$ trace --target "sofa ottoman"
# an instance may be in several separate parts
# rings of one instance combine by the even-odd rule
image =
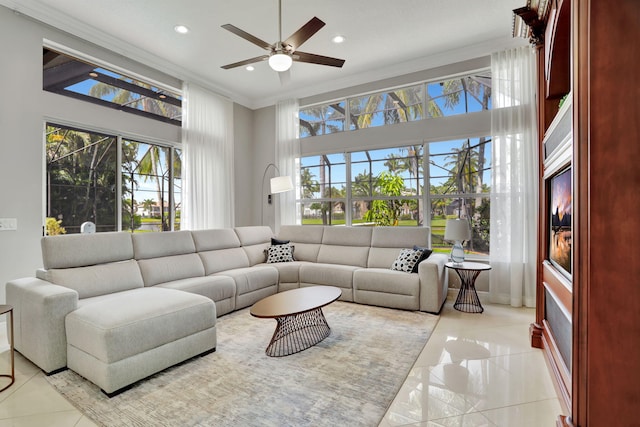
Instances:
[[[98,385],[106,395],[112,396],[139,380],[197,355],[216,349],[216,311],[214,301],[204,296],[171,289],[154,287],[131,290],[85,299],[78,309],[68,314],[65,320],[67,340],[67,364],[69,368]]]

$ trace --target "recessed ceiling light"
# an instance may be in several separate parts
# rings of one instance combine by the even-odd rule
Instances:
[[[94,78],[98,77],[98,74],[95,72],[90,72],[89,75],[90,77]]]
[[[250,65],[246,67],[246,70],[249,71],[253,71],[255,68],[251,65]]]
[[[189,30],[186,26],[182,25],[176,25],[174,28],[175,31],[180,34],[185,34],[189,32]]]
[[[342,43],[345,41],[345,37],[340,35],[337,35],[332,38],[332,42],[337,44]]]

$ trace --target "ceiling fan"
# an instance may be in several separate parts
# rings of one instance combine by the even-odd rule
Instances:
[[[273,44],[268,43],[230,24],[221,25],[223,28],[252,43],[270,52],[264,55],[222,66],[223,69],[229,69],[262,61],[267,60],[271,68],[281,73],[288,70],[291,66],[293,61],[338,67],[342,67],[345,60],[298,51],[297,49],[326,24],[317,17],[314,17],[283,42],[282,37],[282,23],[281,0],[279,0],[279,41]]]

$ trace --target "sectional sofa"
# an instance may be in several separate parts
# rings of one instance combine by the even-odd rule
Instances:
[[[274,237],[270,227],[250,227],[157,233],[134,233],[120,232],[42,237],[43,268],[37,271],[35,277],[13,280],[6,284],[6,301],[14,307],[14,347],[48,374],[68,367],[96,384],[108,395],[118,393],[137,381],[192,357],[216,350],[216,319],[224,314],[246,307],[271,294],[303,286],[332,285],[342,289],[341,300],[401,309],[439,313],[447,294],[446,255],[433,254],[419,265],[417,275],[389,269],[402,248],[429,245],[430,229],[425,227],[357,227],[283,226],[277,238],[289,240],[296,261],[267,264],[265,255]]]

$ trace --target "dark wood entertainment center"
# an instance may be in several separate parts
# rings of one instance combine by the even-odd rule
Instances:
[[[529,0],[526,6],[515,10],[514,35],[527,36],[536,47],[538,58],[538,104],[540,155],[540,198],[538,248],[536,321],[530,328],[532,346],[542,348],[567,416],[558,414],[557,426],[640,426],[640,286],[640,0]],[[552,260],[550,245],[559,227],[552,227],[552,216],[558,209],[550,201],[551,179],[569,168],[572,172],[571,226],[563,229],[564,237],[569,236],[570,265],[565,269]]]

